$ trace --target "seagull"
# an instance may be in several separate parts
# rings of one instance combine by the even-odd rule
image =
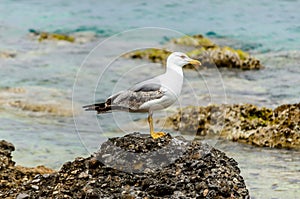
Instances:
[[[178,98],[181,92],[184,77],[182,67],[188,64],[191,64],[197,67],[201,65],[200,61],[189,58],[185,53],[179,52],[173,52],[168,56],[166,64],[166,69],[165,73],[155,77],[142,82],[136,84],[130,88],[126,90],[121,91],[107,98],[105,102],[102,102],[84,106],[82,107],[87,111],[97,111],[97,115],[98,114],[108,113],[113,111],[144,112],[148,112],[148,121],[150,129],[150,134],[153,139],[156,139],[167,135],[163,132],[156,132],[154,131],[152,114],[153,116],[153,111],[165,109],[174,103]]]

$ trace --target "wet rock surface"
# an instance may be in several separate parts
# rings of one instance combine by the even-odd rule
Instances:
[[[262,108],[249,104],[242,105],[210,105],[206,107],[187,107],[183,109],[176,114],[168,118],[168,122],[173,128],[182,132],[187,132],[194,133],[200,136],[215,135],[231,140],[251,144],[258,146],[277,148],[300,149],[300,104],[290,104],[282,105],[273,110],[262,107]]]
[[[12,191],[1,187],[0,192],[1,197],[16,198],[249,198],[249,194],[239,170],[237,162],[233,159],[228,157],[222,152],[206,144],[196,141],[188,141],[181,137],[171,137],[170,135],[154,140],[147,135],[143,135],[139,133],[134,133],[122,137],[112,138],[105,142],[97,152],[88,158],[78,158],[71,162],[65,163],[59,171],[51,174],[39,174],[21,183]],[[158,150],[160,155],[163,154],[163,158],[156,161]],[[105,162],[110,163],[111,166],[104,164]],[[6,167],[4,171],[9,172]]]
[[[250,55],[246,52],[240,49],[234,49],[230,47],[226,46],[219,46],[211,41],[211,40],[201,35],[194,35],[190,36],[184,36],[179,38],[175,38],[170,41],[167,45],[179,45],[189,47],[191,50],[185,53],[193,59],[197,59],[201,61],[203,67],[211,67],[215,66],[219,67],[236,68],[244,70],[255,70],[263,68],[263,66],[258,59]],[[166,59],[171,52],[170,52],[167,47],[164,49],[152,49],[140,50],[129,53],[125,55],[125,57],[135,59],[147,59],[153,62],[166,63]],[[187,68],[194,68],[191,64],[184,67]]]

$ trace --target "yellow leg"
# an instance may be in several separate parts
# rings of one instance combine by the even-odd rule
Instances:
[[[150,129],[150,134],[153,139],[156,139],[162,137],[166,135],[164,132],[154,132],[153,121],[152,116],[152,112],[149,112],[148,119],[148,121]]]

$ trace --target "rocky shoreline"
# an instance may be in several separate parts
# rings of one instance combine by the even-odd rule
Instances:
[[[249,104],[237,105],[211,105],[204,107],[188,107],[184,108],[168,118],[168,125],[174,129],[182,132],[183,133],[190,133],[197,134],[199,137],[208,135],[219,136],[226,139],[263,147],[295,149],[300,149],[300,103],[296,104],[288,104],[282,105],[274,109],[274,110]]]
[[[156,198],[250,198],[248,190],[235,160],[226,156],[223,152],[198,140],[188,141],[181,136],[173,137],[169,134],[162,138],[155,140],[148,135],[133,133],[122,137],[111,138],[102,144],[100,149],[88,158],[77,157],[74,161],[65,163],[58,172],[40,165],[35,168],[28,168],[16,165],[11,154],[15,149],[13,145],[5,141],[0,141],[0,177],[1,181],[0,192],[0,198],[15,198],[20,199],[33,198]],[[175,129],[187,133],[196,133],[199,138],[212,135],[231,140],[264,147],[295,149],[300,149],[300,103],[282,105],[274,109],[262,108],[250,104],[236,105],[211,105],[204,107],[187,107],[167,119],[167,123]]]
[[[65,163],[60,170],[56,172],[50,169],[44,168],[39,171],[39,168],[33,169],[19,169],[12,160],[11,153],[14,149],[13,145],[5,141],[0,141],[0,156],[2,164],[0,168],[1,181],[0,198],[16,198],[20,199],[33,198],[143,198],[250,198],[242,176],[235,160],[226,156],[224,153],[208,145],[197,141],[188,141],[181,137],[172,137],[168,135],[162,138],[155,140],[148,135],[144,135],[139,133],[134,133],[122,137],[110,138],[107,142],[103,143],[99,151],[87,158],[78,158],[71,162]]]

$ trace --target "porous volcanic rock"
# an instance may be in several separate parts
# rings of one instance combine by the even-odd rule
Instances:
[[[26,189],[25,185],[32,181],[37,174],[39,175],[53,173],[54,170],[47,168],[43,166],[39,166],[35,168],[28,168],[20,166],[15,166],[15,162],[12,159],[11,153],[15,150],[15,147],[10,143],[6,141],[2,140],[0,143],[0,194],[0,198],[16,198],[18,192],[22,191]],[[24,198],[28,198],[28,196],[24,195],[23,199]]]
[[[182,132],[188,132],[195,133],[200,136],[208,135],[216,135],[231,140],[251,144],[258,146],[277,148],[300,149],[300,103],[296,104],[290,104],[282,105],[273,110],[268,108],[255,106],[250,104],[236,105],[210,105],[206,107],[194,107],[192,106],[184,108],[168,118],[168,122],[175,130],[179,130]]]
[[[224,153],[208,145],[197,141],[188,141],[181,137],[172,137],[169,135],[155,140],[147,135],[143,135],[139,133],[134,133],[121,137],[111,138],[107,142],[103,143],[100,149],[89,158],[78,158],[71,162],[65,163],[59,171],[55,173],[46,175],[37,175],[33,178],[21,184],[15,192],[0,192],[3,197],[22,198],[124,198],[205,198],[250,198],[242,176],[235,160],[226,156]]]

